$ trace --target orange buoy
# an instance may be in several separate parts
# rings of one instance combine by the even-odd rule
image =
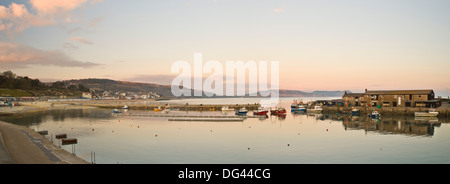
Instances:
[[[328,129],[325,130],[328,131]]]
[[[155,134],[155,137],[157,137],[157,134]]]
[[[139,126],[136,127],[139,128]]]

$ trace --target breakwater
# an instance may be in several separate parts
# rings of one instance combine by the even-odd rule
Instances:
[[[222,107],[227,106],[236,110],[238,110],[241,108],[245,107],[249,111],[253,110],[257,110],[260,106],[260,104],[219,104],[221,105],[215,104],[191,104],[193,105],[187,104],[188,105],[182,104],[170,104],[170,108],[175,109],[177,109],[185,111],[221,111]],[[160,107],[164,109],[165,105],[157,104],[127,104],[128,108],[128,109],[139,110],[155,110],[153,109]],[[92,103],[88,104],[84,104],[84,106],[89,106],[101,108],[120,109],[125,105],[109,104],[105,103],[101,104],[95,104]]]
[[[381,108],[373,107],[353,107],[359,109],[361,115],[362,114],[367,114],[373,111],[377,111],[382,115],[397,115],[410,116],[414,116],[415,111],[416,112],[424,112],[430,108],[420,107],[379,107]],[[347,113],[351,113],[352,108],[350,107],[330,107],[324,106],[323,108],[323,112],[326,113],[338,113],[342,114]],[[449,117],[450,113],[450,108],[436,108],[435,110],[439,113],[438,117]]]

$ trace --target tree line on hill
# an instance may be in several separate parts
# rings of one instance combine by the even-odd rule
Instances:
[[[89,92],[90,89],[81,84],[75,85],[71,85],[63,81],[59,81],[49,84],[42,83],[39,79],[32,79],[26,76],[18,76],[10,71],[5,71],[0,74],[0,96],[18,96],[17,94],[18,93],[22,94],[20,96],[59,96],[63,95],[70,96],[81,96],[81,92]]]

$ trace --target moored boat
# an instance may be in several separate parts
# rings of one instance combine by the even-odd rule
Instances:
[[[158,108],[154,108],[155,113],[156,112],[159,112],[163,110],[160,106]]]
[[[225,106],[220,109],[224,112],[232,111],[235,111],[235,109],[231,108],[227,107],[229,106]]]
[[[380,115],[378,111],[371,111],[373,112],[369,113],[369,117],[372,118],[379,118]]]
[[[298,105],[296,108],[292,109],[291,108],[291,112],[306,112],[306,108],[302,105]]]
[[[427,112],[415,112],[415,116],[418,117],[434,117],[438,116],[439,112],[436,112],[435,109],[429,109],[427,110],[425,111]]]
[[[245,107],[243,107],[234,113],[237,115],[247,115],[248,111]]]
[[[310,109],[308,109],[308,112],[315,113],[321,113],[322,111],[322,107],[320,106],[314,106],[314,108]]]
[[[271,115],[275,115],[284,114],[286,113],[286,109],[282,107],[279,107],[271,110]]]
[[[121,113],[123,112],[117,109],[113,109],[113,113]]]
[[[259,107],[258,110],[254,110],[253,113],[253,115],[266,115],[268,112],[269,111],[263,108],[264,107]]]
[[[125,105],[121,108],[123,109],[127,109],[130,108],[126,105]]]

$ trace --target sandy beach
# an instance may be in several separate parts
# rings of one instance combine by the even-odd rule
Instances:
[[[66,102],[56,102],[42,101],[39,101],[35,102],[20,102],[20,106],[6,107],[0,107],[0,115],[11,115],[15,114],[28,112],[41,111],[59,109],[80,109],[95,108],[97,107],[85,106],[81,105],[83,104],[77,105],[73,104],[73,101],[72,103]]]

